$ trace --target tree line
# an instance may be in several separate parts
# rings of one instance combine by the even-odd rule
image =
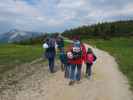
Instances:
[[[128,37],[133,36],[133,20],[126,20],[128,21],[124,21],[108,22],[100,23],[91,25],[81,26],[80,27],[67,30],[63,31],[65,32],[59,33],[45,33],[44,35],[36,37],[37,38],[30,38],[30,39],[18,42],[16,43],[19,44],[25,45],[38,44],[42,44],[45,40],[45,38],[49,35],[47,34],[51,34],[55,35],[55,37],[59,34],[61,34],[66,37],[70,38],[74,38],[73,37],[78,35],[79,36],[82,38],[97,38],[110,39],[112,37]]]
[[[92,37],[99,37],[101,38],[108,39],[112,37],[128,36],[133,36],[133,20],[126,20],[128,21],[124,21],[108,22],[101,23],[85,26],[86,25],[76,28],[75,28],[68,30],[64,31],[62,34],[67,37],[71,37],[77,35],[77,34],[81,37],[85,38]]]

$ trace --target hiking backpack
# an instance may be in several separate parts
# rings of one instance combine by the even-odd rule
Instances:
[[[51,38],[47,41],[48,47],[46,51],[51,51],[55,50],[55,40],[52,38]]]
[[[87,54],[87,63],[88,63],[92,64],[94,60],[94,56],[91,52],[90,54]]]
[[[74,59],[78,59],[82,57],[82,48],[80,47],[72,47],[73,60]]]

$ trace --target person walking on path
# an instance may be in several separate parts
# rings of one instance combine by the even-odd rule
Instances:
[[[52,73],[54,73],[54,68],[55,64],[54,66],[55,61],[56,51],[57,45],[55,40],[54,37],[53,38],[51,34],[46,40],[44,44],[43,43],[43,48],[45,48],[45,56],[48,60],[49,66],[49,71]]]
[[[92,74],[92,67],[94,60],[95,62],[97,58],[93,52],[91,48],[88,48],[88,49],[86,57],[86,75],[88,79],[90,79]]]
[[[64,40],[62,36],[60,35],[59,34],[56,40],[58,46],[59,52],[60,53],[64,52],[61,50],[64,50]],[[61,70],[64,71],[64,67],[65,67],[63,63],[62,64],[62,59],[60,59],[61,65]]]
[[[68,59],[66,51],[62,48],[59,56],[62,64],[63,64],[64,68],[64,76],[65,78],[69,78],[69,70]]]
[[[75,40],[73,44],[70,48],[69,52],[68,53],[69,58],[68,62],[70,65],[70,80],[69,85],[73,85],[75,82],[75,81],[79,82],[81,78],[81,74],[82,60],[82,49],[80,43],[80,41],[76,40]],[[76,67],[77,69],[77,74],[76,71]]]
[[[86,57],[87,51],[85,46],[82,42],[79,36],[76,36],[75,39],[75,41],[80,41],[80,45],[82,50],[82,64],[86,62]]]
[[[87,55],[87,51],[85,46],[84,43],[83,44],[79,36],[75,37],[75,40],[77,40],[80,41],[80,45],[82,50],[82,66],[83,64],[86,64],[86,55]],[[81,70],[80,71],[81,71]],[[81,73],[81,72],[80,72]],[[81,76],[81,75],[80,76]]]

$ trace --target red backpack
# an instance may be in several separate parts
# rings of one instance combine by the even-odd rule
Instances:
[[[87,59],[86,57],[87,63],[92,64],[93,63],[95,58],[94,57],[93,53],[89,53],[91,54],[87,54]]]

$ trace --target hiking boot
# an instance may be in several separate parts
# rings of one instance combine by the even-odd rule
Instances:
[[[80,81],[75,82],[78,84],[79,84],[82,82]]]
[[[69,83],[69,87],[70,86],[74,85],[74,81],[70,81]]]
[[[52,74],[56,72],[55,70],[51,70],[50,73],[52,73]]]

